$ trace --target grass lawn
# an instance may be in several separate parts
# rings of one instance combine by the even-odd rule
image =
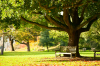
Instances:
[[[58,59],[60,58],[56,59],[55,57],[55,53],[53,52],[4,52],[4,55],[0,55],[0,66],[100,66],[100,60],[93,60],[93,58],[90,60],[80,59],[76,57],[77,58],[64,58],[60,59],[62,58]],[[87,51],[85,52],[81,52],[79,53],[83,56],[93,57],[93,52]]]

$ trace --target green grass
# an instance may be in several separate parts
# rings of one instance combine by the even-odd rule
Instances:
[[[45,55],[47,56],[51,56],[49,55],[53,56],[54,54],[54,52],[4,52],[4,55],[0,55],[1,56],[41,56],[41,57]]]
[[[97,66],[100,64],[100,61],[78,61],[80,60],[76,61],[72,61],[72,59],[68,61],[69,60],[65,61],[59,61],[55,59],[55,52],[4,52],[4,55],[0,55],[0,66],[50,66],[48,65],[55,66],[53,65],[59,66],[63,65],[64,66],[75,66],[77,63],[77,66],[81,65],[86,66],[98,65]],[[79,53],[83,56],[93,57],[93,52],[85,51],[87,52],[81,52]]]

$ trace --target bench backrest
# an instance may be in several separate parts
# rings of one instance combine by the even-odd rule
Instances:
[[[83,51],[86,51],[86,48],[83,48]]]
[[[60,46],[60,51],[63,52],[76,52],[76,46]]]
[[[94,51],[95,49],[96,48],[91,48],[91,51]]]

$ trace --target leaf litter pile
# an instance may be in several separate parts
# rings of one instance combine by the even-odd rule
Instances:
[[[100,66],[100,58],[97,58],[95,59],[91,57],[83,57],[79,58],[79,57],[74,58],[64,57],[50,58],[46,57],[48,58],[44,58],[43,57],[42,62],[51,62],[49,61],[54,62],[55,62],[54,65],[52,64],[46,65],[48,66]]]
[[[52,57],[16,57],[18,58],[14,57],[4,57],[0,58],[0,66],[100,66],[100,57],[99,59],[97,58],[95,59],[91,57],[80,57],[82,58],[77,57],[73,58],[65,57],[56,57],[58,58]]]

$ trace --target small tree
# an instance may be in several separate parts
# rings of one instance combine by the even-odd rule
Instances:
[[[42,31],[40,35],[41,36],[40,39],[39,45],[42,46],[46,46],[48,51],[49,51],[49,46],[53,46],[54,44],[53,43],[54,39],[49,37],[49,30],[44,30],[46,31]]]
[[[29,45],[29,40],[32,40],[36,38],[36,36],[38,36],[39,32],[37,31],[38,30],[33,28],[33,26],[32,27],[30,27],[30,24],[27,24],[25,27],[24,25],[21,25],[21,28],[19,30],[14,31],[12,35],[13,35],[15,40],[21,44],[25,44],[27,46],[27,51],[30,51],[30,45]],[[26,26],[27,26],[27,27]]]
[[[30,36],[26,33],[22,31],[16,31],[14,35],[13,35],[15,39],[15,41],[19,42],[21,44],[25,44],[27,47],[27,51],[30,51],[29,40]]]

